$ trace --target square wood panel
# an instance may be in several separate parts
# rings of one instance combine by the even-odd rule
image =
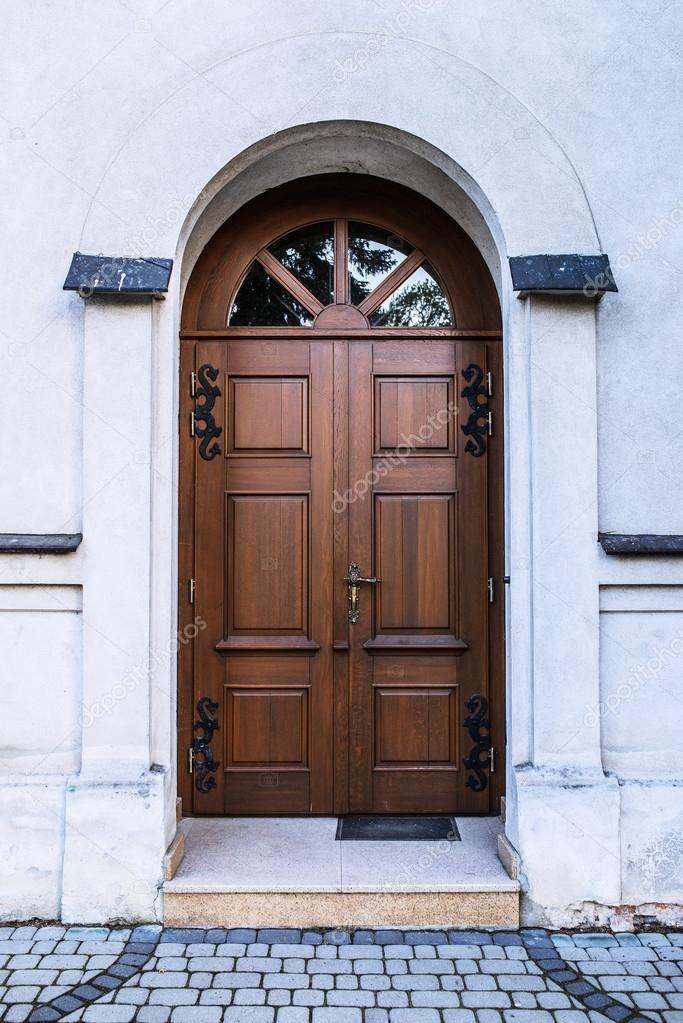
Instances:
[[[308,760],[308,690],[303,688],[265,687],[237,688],[226,687],[226,717],[224,735],[224,758],[226,766],[238,769],[285,767],[307,767]]]
[[[384,768],[426,767],[457,767],[456,687],[403,686],[399,687],[376,686],[375,691],[375,766]]]
[[[230,376],[228,390],[228,453],[236,455],[274,454],[281,452],[290,455],[305,455],[309,452],[308,407],[308,379],[304,377],[244,377]]]
[[[374,400],[374,449],[376,453],[399,450],[408,454],[412,451],[428,454],[452,454],[454,450],[453,378],[449,376],[437,377],[375,377]]]

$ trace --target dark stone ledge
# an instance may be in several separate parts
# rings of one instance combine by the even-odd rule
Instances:
[[[607,254],[591,255],[573,254],[544,254],[510,257],[509,261],[514,291],[523,293],[558,294],[563,295],[578,294],[588,298],[600,298],[605,292],[618,292]]]
[[[173,259],[158,257],[138,258],[117,256],[90,255],[77,252],[73,254],[72,261],[62,290],[77,291],[84,299],[94,295],[125,296],[149,296],[161,298],[167,292],[173,264]]]
[[[607,555],[658,555],[679,556],[683,555],[683,535],[669,534],[628,534],[606,533],[599,532],[598,541]]]
[[[45,554],[64,554],[73,552],[79,547],[83,538],[81,533],[67,534],[31,534],[1,533],[0,538],[0,553]]]

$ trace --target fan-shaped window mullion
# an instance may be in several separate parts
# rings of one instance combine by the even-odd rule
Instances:
[[[415,249],[358,305],[359,310],[366,316],[370,314],[388,298],[421,264],[426,256],[419,250]]]
[[[270,275],[302,305],[315,317],[323,308],[322,304],[297,277],[293,274],[274,256],[266,249],[262,249],[257,255],[257,259]]]

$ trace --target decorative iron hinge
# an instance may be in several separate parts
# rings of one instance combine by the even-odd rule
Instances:
[[[190,578],[188,581],[188,601],[191,606],[195,603],[196,586],[196,582],[195,578]]]
[[[488,709],[488,699],[482,695],[476,694],[464,703],[470,713],[465,718],[463,723],[474,745],[468,755],[463,761],[464,766],[471,773],[467,780],[466,785],[475,792],[483,791],[488,786],[488,779],[486,769],[492,770],[493,756],[493,749],[490,745],[490,722],[487,715]]]
[[[468,438],[465,447],[465,452],[475,457],[480,457],[486,453],[486,443],[485,436],[492,436],[492,415],[488,408],[487,399],[490,394],[491,384],[488,379],[490,374],[486,375],[486,385],[484,371],[477,364],[471,363],[461,372],[467,384],[461,391],[460,396],[466,399],[470,407],[471,411],[466,423],[461,424],[461,430]]]
[[[191,436],[198,436],[201,440],[199,446],[199,454],[205,460],[211,460],[222,453],[222,449],[216,438],[222,434],[222,427],[216,425],[213,413],[213,409],[217,398],[221,396],[222,392],[215,384],[220,371],[206,362],[197,370],[197,381],[199,385],[194,387],[195,407],[191,415]]]
[[[488,600],[491,605],[494,601],[495,597],[495,586],[493,577],[489,577],[487,581]]]
[[[191,750],[191,758],[189,762],[189,772],[195,774],[195,786],[200,793],[207,793],[216,787],[216,780],[211,776],[218,768],[220,762],[213,759],[212,751],[210,745],[214,732],[219,729],[219,724],[214,715],[218,708],[218,704],[206,696],[199,699],[197,703],[198,718],[194,724],[194,731],[200,730],[202,734],[195,737]]]

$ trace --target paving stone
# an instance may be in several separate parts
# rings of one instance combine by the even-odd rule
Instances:
[[[272,989],[267,992],[267,1004],[277,1007],[286,1006],[291,1004],[291,991],[280,989]]]
[[[160,943],[174,942],[183,943],[189,943],[201,941],[205,933],[204,929],[186,928],[167,928],[162,931],[159,939]],[[250,934],[254,934],[253,930]]]
[[[326,1000],[328,1006],[347,1006],[370,1007],[375,1004],[375,997],[373,993],[368,991],[347,991],[335,989],[328,992]]]
[[[380,945],[397,944],[401,943],[403,936],[402,932],[398,930],[385,929],[375,931],[375,942]]]
[[[323,991],[314,989],[307,989],[305,990],[297,990],[292,993],[292,1000],[294,1005],[308,1006],[312,1007],[324,1005],[325,995]]]
[[[273,944],[269,951],[271,955],[284,959],[293,958],[300,959],[305,958],[307,959],[315,956],[316,951],[312,946],[292,944]]]
[[[115,1005],[93,1005],[86,1008],[83,1017],[84,1023],[129,1023],[133,1018],[137,1010],[135,1006]]]
[[[243,943],[231,942],[227,942],[216,946],[215,954],[217,958],[236,958],[245,957],[247,945]]]
[[[199,1004],[228,1006],[237,1000],[237,995],[258,995],[259,997],[252,1001],[247,1000],[242,1002],[242,1004],[260,1004],[265,1001],[265,996],[264,992],[253,989],[242,989],[237,991],[233,991],[229,989],[220,989],[213,988],[203,991],[199,995]]]
[[[475,1023],[475,1017],[472,1010],[459,1008],[460,1009],[450,1009],[444,1010],[442,1014],[444,1023]]]
[[[315,957],[319,959],[337,959],[340,951],[336,945],[324,944],[315,948]]]
[[[191,974],[188,983],[188,987],[193,988],[206,989],[211,987],[213,976],[214,975],[198,971]]]
[[[440,1023],[439,1013],[435,1009],[413,1008],[405,1009],[392,1009],[390,1012],[390,1023]]]
[[[339,958],[343,960],[370,959],[381,959],[383,954],[381,946],[371,945],[364,945],[360,946],[350,945],[346,945],[339,948]]]
[[[417,975],[413,974],[404,976],[398,975],[393,978],[393,985],[396,990],[435,990],[439,988],[438,977],[435,975]]]
[[[408,996],[406,992],[398,991],[379,992],[377,998],[378,1006],[383,1007],[391,1008],[398,1007],[406,1007],[408,1004]]]
[[[535,995],[530,992],[522,991],[512,991],[510,994],[513,1008],[528,1009],[534,1009],[538,1008],[538,1003]]]
[[[149,998],[149,1005],[181,1006],[184,1005],[195,1005],[199,997],[199,991],[191,988],[157,988],[152,991]]]
[[[236,988],[259,987],[263,975],[256,973],[219,973],[221,974],[214,974],[213,988]]]
[[[310,1014],[307,1008],[289,1006],[280,1008],[277,1013],[277,1023],[309,1023]]]
[[[387,1009],[372,1008],[365,1011],[364,1018],[365,1023],[389,1023],[389,1014]]]
[[[361,989],[378,991],[391,989],[391,978],[384,974],[369,974],[361,976],[360,981]],[[343,979],[340,976],[339,980]]]
[[[137,1016],[137,1023],[166,1023],[170,1020],[171,1010],[169,1007],[155,1006],[148,1006],[140,1009]]]
[[[449,943],[462,945],[475,946],[489,944],[493,940],[491,934],[484,932],[464,930],[454,930],[448,932],[448,937]]]
[[[317,1007],[313,1009],[312,1023],[362,1023],[362,1014],[360,1008],[350,1007]]]
[[[445,991],[420,991],[412,993],[412,1005],[418,1007],[447,1008],[454,1008],[457,1004],[457,996]]]
[[[351,936],[349,932],[341,929],[326,931],[323,937],[324,943],[336,945],[340,945],[349,944],[351,941]]]
[[[506,1023],[553,1023],[553,1017],[549,1012],[542,1010],[509,1009],[502,1012]]]
[[[259,1006],[240,1006],[226,1009],[223,1018],[223,1023],[273,1023],[275,1016],[275,1009],[271,1007]]]
[[[358,945],[370,945],[375,944],[374,932],[366,930],[356,930],[352,936],[352,943]]]
[[[264,975],[263,984],[264,989],[271,989],[276,988],[293,990],[310,987],[311,979],[308,974],[284,974],[286,973],[272,974],[269,973]]]
[[[235,969],[239,972],[249,972],[272,973],[281,971],[283,964],[282,959],[277,957],[242,957],[236,961]],[[210,969],[219,969],[224,968],[219,962],[216,966],[216,960],[214,960],[213,965]]]
[[[494,976],[481,974],[473,974],[464,976],[464,983],[466,988],[472,990],[478,990],[483,991],[496,989],[496,981]]]
[[[220,1023],[224,1011],[219,1006],[182,1006],[176,1008],[172,1011],[171,1018],[172,1023]]]
[[[302,944],[320,945],[323,941],[323,937],[321,934],[314,932],[304,932],[302,935]]]
[[[255,941],[257,933],[255,929],[239,928],[230,928],[226,934],[226,942],[233,943],[235,942],[248,944]]]
[[[337,959],[333,960],[319,960],[317,959],[307,960],[307,971],[312,974],[322,973],[329,974],[348,973],[352,972],[352,966],[350,961]]]
[[[237,1005],[264,1005],[266,1001],[266,992],[261,989],[241,989],[234,992],[234,996],[232,1000],[232,1004]]]
[[[300,942],[301,938],[301,930],[294,928],[286,928],[272,929],[259,929],[257,940],[266,944]]]
[[[335,977],[335,988],[339,990],[353,990],[359,988],[359,978],[355,975],[340,974]]]
[[[508,993],[497,991],[483,992],[485,991],[464,991],[461,996],[463,1006],[469,1008],[510,1008],[510,999]]]

